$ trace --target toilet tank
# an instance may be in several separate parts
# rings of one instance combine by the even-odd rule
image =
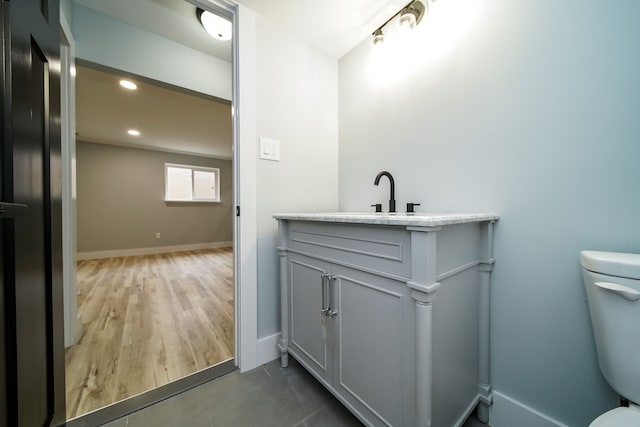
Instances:
[[[608,382],[620,395],[636,403],[640,403],[640,254],[631,254],[591,251],[582,251],[580,256],[594,336],[599,366],[601,371]]]

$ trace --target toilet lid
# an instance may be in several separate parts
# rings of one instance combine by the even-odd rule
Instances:
[[[640,426],[640,411],[626,407],[618,407],[601,415],[592,422],[589,427],[635,427]]]

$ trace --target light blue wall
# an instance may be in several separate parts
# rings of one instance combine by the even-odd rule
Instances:
[[[640,31],[640,1],[627,0],[605,3],[589,0],[539,1],[477,0],[479,15],[465,34],[449,39],[433,32],[414,48],[407,62],[424,62],[403,68],[406,76],[374,83],[370,78],[373,47],[368,39],[340,60],[340,209],[366,211],[370,204],[388,200],[386,183],[379,188],[372,185],[377,172],[386,168],[394,174],[399,208],[409,201],[421,202],[421,211],[495,211],[502,216],[496,227],[492,302],[491,377],[495,389],[559,421],[572,426],[585,426],[599,413],[617,404],[617,399],[598,370],[578,255],[581,249],[611,250],[640,252]],[[450,0],[436,4],[461,4],[459,22],[474,2],[462,0]],[[436,27],[438,16],[434,10],[418,28]],[[438,49],[454,40],[450,47],[437,54]]]
[[[232,84],[231,73],[232,67],[230,62],[225,61],[158,35],[132,26],[77,4],[73,8],[73,32],[76,43],[76,57],[95,63],[210,95],[227,100],[231,100]]]
[[[72,1],[70,0],[60,0],[60,3],[61,15],[64,15],[68,23],[71,27],[73,24],[72,20],[73,16],[73,8]]]

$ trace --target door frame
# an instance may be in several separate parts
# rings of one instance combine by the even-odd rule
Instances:
[[[233,162],[234,190],[234,204],[240,216],[234,216],[234,236],[235,320],[235,342],[234,363],[242,373],[255,368],[264,361],[264,357],[258,353],[257,316],[258,309],[257,298],[257,165],[256,76],[256,16],[253,11],[231,0],[185,0],[192,4],[214,11],[232,20],[233,33],[232,76]]]
[[[65,348],[74,344],[79,340],[82,330],[82,318],[78,314],[77,306],[76,265],[76,228],[75,155],[76,150],[75,127],[75,76],[71,70],[75,68],[75,42],[71,28],[64,14],[60,13],[61,46],[61,112],[63,112],[61,119],[62,181],[63,213],[62,221],[63,255],[64,331],[64,344]]]
[[[214,11],[232,20],[233,28],[232,82],[233,172],[235,183],[233,191],[234,204],[242,215],[234,216],[233,228],[235,295],[235,344],[234,359],[211,367],[174,382],[74,419],[67,426],[89,426],[112,420],[141,408],[152,404],[209,380],[228,370],[230,363],[242,372],[250,370],[265,362],[264,357],[258,354],[257,317],[257,150],[256,113],[256,16],[253,11],[230,0],[184,0],[197,6]],[[68,134],[68,149],[63,152],[63,164],[69,177],[67,190],[63,196],[63,222],[73,220],[70,216],[75,210],[75,133],[71,130]],[[66,243],[63,247],[65,269],[75,271],[75,226],[63,229],[63,238]],[[73,40],[72,33],[63,13],[61,13],[61,26],[68,35],[67,40]],[[75,294],[75,281],[71,282],[70,274],[65,277],[65,291]],[[62,105],[66,123],[71,112],[75,114],[73,102]],[[65,312],[66,318],[79,320],[76,314]],[[65,73],[70,74],[70,69],[62,69],[63,79]],[[70,129],[75,129],[75,122],[70,122]]]

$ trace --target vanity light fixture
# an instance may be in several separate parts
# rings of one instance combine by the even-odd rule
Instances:
[[[376,45],[382,44],[384,41],[384,35],[382,31],[382,29],[378,28],[373,34],[373,44]]]
[[[420,1],[414,1],[406,7],[400,11],[400,17],[398,21],[398,25],[400,28],[413,29],[416,25],[420,23],[425,13],[425,4]]]
[[[216,39],[222,41],[227,41],[232,39],[232,25],[230,21],[216,14],[209,11],[206,11],[200,8],[196,8],[196,15],[199,21],[207,32],[210,35]]]
[[[137,89],[137,85],[133,82],[129,80],[123,79],[119,81],[119,83],[122,87],[127,89],[129,90],[133,90]]]
[[[392,16],[373,32],[373,44],[376,45],[383,43],[384,39],[383,29],[395,18],[399,16],[398,25],[401,29],[412,29],[420,23],[426,12],[426,4],[421,0],[413,0],[398,12]]]

